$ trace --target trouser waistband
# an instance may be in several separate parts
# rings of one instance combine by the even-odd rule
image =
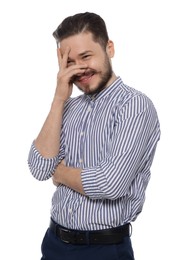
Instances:
[[[122,242],[124,237],[126,236],[130,236],[130,228],[131,224],[129,223],[125,224],[125,225],[114,228],[92,231],[84,231],[68,229],[58,224],[54,221],[51,219],[49,228],[54,232],[56,236],[60,238],[63,242],[67,243],[76,244],[117,244]]]

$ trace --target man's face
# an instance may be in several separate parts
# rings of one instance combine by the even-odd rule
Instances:
[[[103,89],[108,86],[114,81],[115,77],[113,73],[111,64],[110,60],[114,54],[114,48],[113,44],[110,40],[107,45],[106,50],[103,49],[99,43],[93,41],[92,34],[90,33],[82,33],[69,37],[65,39],[60,42],[60,48],[62,56],[68,46],[70,50],[67,62],[67,67],[77,65],[86,64],[87,67],[82,74],[77,74],[72,77],[72,82],[82,91],[87,94],[94,94],[98,93]]]

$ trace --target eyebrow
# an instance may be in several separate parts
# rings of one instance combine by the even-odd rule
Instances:
[[[92,53],[92,51],[88,50],[86,51],[85,51],[79,54],[79,56],[83,56],[87,54]]]

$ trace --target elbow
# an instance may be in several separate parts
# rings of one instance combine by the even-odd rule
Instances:
[[[105,199],[112,200],[116,200],[125,195],[123,191],[122,193],[120,189],[119,188],[115,187],[108,186],[110,187],[105,187],[105,188],[102,193],[102,198]]]
[[[44,181],[49,179],[52,175],[52,174],[51,172],[47,172],[33,167],[29,164],[28,164],[30,172],[31,172],[32,176],[36,179],[40,181]]]

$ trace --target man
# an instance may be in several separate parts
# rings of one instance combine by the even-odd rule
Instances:
[[[145,192],[150,176],[150,170],[158,141],[160,137],[160,127],[156,111],[151,101],[147,96],[123,83],[122,79],[112,71],[111,59],[114,55],[114,43],[109,39],[104,20],[97,14],[86,12],[67,17],[58,27],[53,34],[57,42],[57,52],[59,67],[56,88],[49,113],[39,134],[32,144],[28,159],[28,163],[33,176],[39,180],[45,180],[52,178],[53,182],[57,187],[52,199],[51,218],[50,225],[44,237],[42,244],[42,259],[53,260],[89,260],[113,260],[117,259],[130,260],[135,259],[131,242],[131,224],[142,210],[145,198]],[[71,99],[73,84],[74,83],[84,94]]]

